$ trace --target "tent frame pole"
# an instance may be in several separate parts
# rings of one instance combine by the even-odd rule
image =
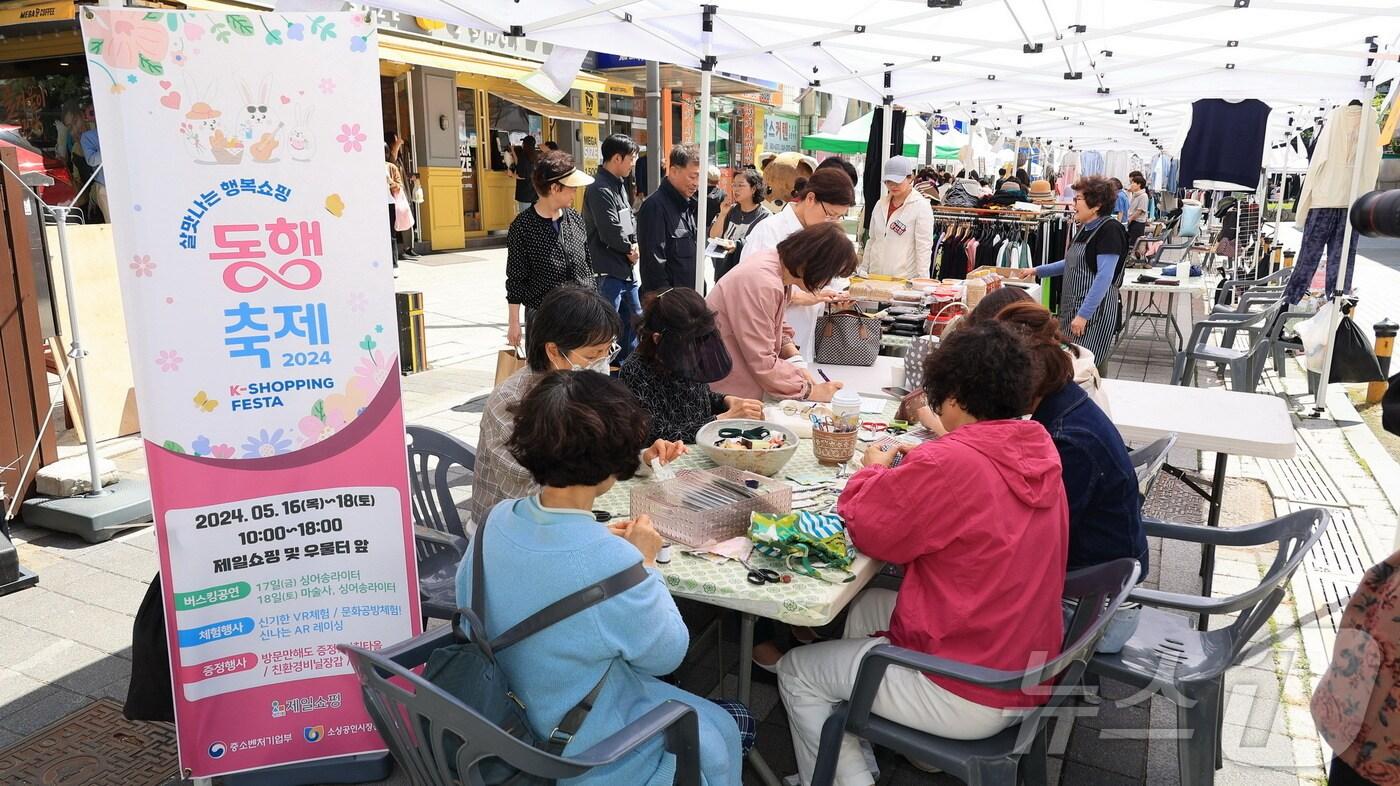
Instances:
[[[1349,215],[1343,230],[1343,239],[1338,274],[1330,299],[1334,306],[1332,311],[1321,373],[1314,402],[1313,415],[1317,416],[1326,411],[1329,379],[1332,366],[1337,331],[1339,327],[1345,302],[1346,282],[1350,267],[1349,258],[1353,248],[1352,240],[1356,232],[1350,227]],[[1361,98],[1362,116],[1358,123],[1354,145],[1354,159],[1349,198],[1346,209],[1349,213],[1358,196],[1362,163],[1364,152],[1361,148],[1365,130],[1365,108],[1374,99],[1375,85],[1374,79],[1368,79]]]
[[[699,184],[697,188],[696,253],[695,278],[694,287],[697,292],[705,293],[706,266],[710,263],[705,253],[708,242],[707,217],[708,184],[707,173],[709,166],[709,132],[712,115],[711,108],[711,85],[715,59],[711,52],[714,21],[717,5],[702,5],[701,65],[700,129],[697,135],[699,151]]]
[[[653,59],[646,62],[646,91],[645,96],[647,117],[646,122],[648,145],[647,144],[646,181],[652,190],[658,188],[663,170],[660,163],[667,157],[669,150],[669,140],[662,139],[662,118],[660,64]]]

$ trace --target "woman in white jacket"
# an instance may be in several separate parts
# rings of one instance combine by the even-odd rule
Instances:
[[[914,191],[912,178],[915,168],[913,159],[898,155],[887,160],[881,173],[887,192],[873,208],[861,268],[865,273],[905,279],[928,276],[931,268],[933,221],[932,209],[927,199]]]

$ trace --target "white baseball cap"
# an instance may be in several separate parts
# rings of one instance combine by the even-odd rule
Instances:
[[[906,156],[894,156],[885,161],[882,173],[882,182],[899,182],[911,177],[914,173],[916,168],[915,160]]]

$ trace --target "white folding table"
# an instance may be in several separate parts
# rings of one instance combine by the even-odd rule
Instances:
[[[1228,459],[1231,454],[1273,459],[1290,459],[1296,455],[1296,439],[1290,413],[1282,399],[1268,395],[1112,379],[1104,379],[1103,383],[1112,410],[1111,417],[1126,442],[1148,443],[1175,431],[1179,447],[1212,452],[1216,455],[1210,489],[1203,489],[1179,471],[1172,473],[1209,502],[1207,525],[1215,528],[1219,523]],[[1214,570],[1214,547],[1205,545],[1202,556],[1202,596],[1210,597]],[[1205,630],[1206,619],[1203,615],[1199,625]]]
[[[1120,290],[1124,300],[1124,320],[1123,329],[1114,345],[1114,349],[1136,333],[1135,328],[1130,334],[1130,322],[1135,317],[1162,320],[1171,325],[1177,336],[1177,343],[1173,348],[1178,350],[1184,347],[1193,324],[1193,301],[1198,298],[1204,301],[1209,293],[1209,287],[1205,278],[1201,276],[1180,279],[1163,276],[1160,268],[1147,270],[1128,270]],[[1140,274],[1149,274],[1159,280],[1140,283],[1135,280]],[[1164,296],[1169,300],[1165,309],[1158,308],[1156,302],[1157,296]],[[1144,296],[1147,302],[1139,309],[1139,302]],[[1164,335],[1170,344],[1170,336]],[[1190,264],[1183,260],[1182,264]]]

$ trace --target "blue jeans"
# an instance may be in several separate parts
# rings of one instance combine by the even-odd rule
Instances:
[[[619,338],[621,351],[617,360],[619,364],[627,358],[636,345],[637,339],[634,329],[634,321],[640,317],[641,312],[638,282],[628,281],[607,275],[598,277],[598,288],[601,296],[610,302],[617,311],[622,323],[622,334]]]

